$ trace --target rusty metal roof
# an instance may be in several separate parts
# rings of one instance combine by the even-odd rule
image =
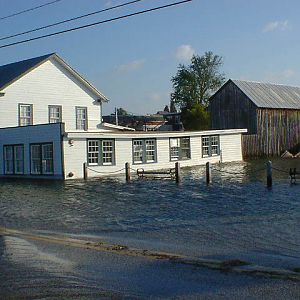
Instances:
[[[231,80],[257,107],[265,108],[286,109],[300,109],[300,87],[296,87],[284,85],[265,83],[247,81],[235,80]]]

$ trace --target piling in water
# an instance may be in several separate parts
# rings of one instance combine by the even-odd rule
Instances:
[[[211,164],[212,163],[208,162],[206,164],[206,183],[207,185],[211,184],[212,180],[211,175]]]

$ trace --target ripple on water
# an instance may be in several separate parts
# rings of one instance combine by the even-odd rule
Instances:
[[[259,253],[274,256],[300,258],[300,236],[299,232],[300,214],[300,202],[299,197],[300,185],[290,186],[287,177],[282,173],[274,173],[274,185],[272,190],[265,189],[265,171],[256,171],[262,168],[263,160],[237,164],[216,165],[217,172],[213,170],[213,185],[206,186],[204,177],[205,167],[183,169],[183,179],[180,185],[167,181],[140,180],[125,184],[122,178],[100,180],[44,183],[38,182],[7,181],[2,183],[0,190],[0,221],[1,226],[31,230],[47,230],[66,233],[103,235],[108,238],[117,237],[125,241],[141,240],[177,247],[179,251],[200,255],[234,255],[238,253],[246,253],[250,256]],[[290,164],[300,163],[298,161],[288,162],[279,160],[272,163],[282,169],[288,169]],[[231,175],[238,172],[238,176]]]

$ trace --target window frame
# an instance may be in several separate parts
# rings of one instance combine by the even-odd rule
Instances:
[[[46,142],[42,143],[30,143],[29,146],[30,167],[30,175],[39,176],[53,176],[54,174],[54,147],[53,142]],[[36,146],[40,148],[38,150],[39,156],[36,160],[39,160],[39,168],[40,172],[39,173],[33,172],[33,168],[32,161],[33,163],[32,155],[33,151],[32,150],[32,146]],[[44,147],[51,145],[52,147],[52,158],[50,159],[45,159],[44,156]],[[51,160],[52,162],[52,170],[49,172],[45,172],[44,163],[44,162],[48,160]]]
[[[80,130],[87,131],[88,129],[88,111],[87,107],[80,106],[76,106],[75,109],[76,126],[76,130]],[[85,119],[82,120],[85,120],[85,125],[83,129],[78,127],[79,123],[78,114],[79,110],[82,110],[82,108],[85,112]]]
[[[205,136],[201,136],[201,142],[202,158],[219,156],[220,154],[221,149],[220,146],[220,136],[218,135],[209,135]],[[213,153],[212,149],[214,148],[212,147],[217,147],[217,149],[216,153]],[[203,145],[204,139],[206,139],[208,143],[206,144],[208,145]],[[207,149],[207,155],[205,154],[204,156],[204,149]],[[217,144],[213,143],[213,141],[217,141]]]
[[[170,161],[175,161],[190,160],[191,158],[191,141],[190,136],[185,136],[181,137],[170,137],[169,140],[169,157]],[[177,140],[177,156],[176,156],[171,152],[173,151],[175,151],[171,149],[176,147],[171,147],[171,140]],[[187,147],[183,147],[183,140],[188,140],[188,148]],[[183,156],[183,150],[187,150],[188,149],[188,156]]]
[[[87,139],[87,162],[88,166],[114,166],[116,165],[115,152],[115,139]],[[111,152],[103,151],[103,142],[111,142]],[[96,151],[90,152],[89,149],[90,147],[89,142],[96,142],[97,144],[98,145],[92,147],[96,147],[99,149]],[[111,153],[111,163],[107,162],[104,162],[104,154],[106,153]],[[98,162],[90,162],[90,158],[89,154],[91,153],[97,153],[97,156],[92,157],[94,158],[97,157]]]
[[[132,139],[132,161],[133,165],[149,164],[158,162],[157,161],[157,139],[155,138],[136,138]],[[141,151],[142,155],[142,160],[140,161],[136,161],[135,159],[135,155],[134,142],[138,142],[137,141],[141,142],[141,147],[142,147]],[[153,152],[154,159],[152,160],[148,160],[147,157],[147,151],[149,152],[149,151]],[[150,149],[147,149],[147,141],[149,141],[153,142],[153,149],[149,150]]]
[[[25,149],[24,144],[6,144],[8,145],[3,145],[3,174],[6,175],[24,175],[24,162],[25,164],[24,157],[24,151]],[[12,157],[11,161],[12,163],[12,172],[7,172],[6,163],[6,148],[8,148],[8,147],[12,148]],[[22,161],[22,169],[23,170],[19,171],[16,170],[17,166],[16,161],[17,163],[16,154],[16,148],[18,147],[22,147],[22,151],[21,160],[20,159],[17,161]]]
[[[60,105],[48,105],[48,122],[49,124],[56,123],[61,123],[62,121],[62,106]],[[54,108],[58,108],[59,110],[59,118],[54,117],[56,118],[51,117],[51,109],[53,109]],[[51,119],[57,120],[59,120],[55,122],[51,122]]]
[[[33,125],[33,104],[19,103],[18,106],[18,122],[19,126],[28,126]],[[21,116],[21,111],[22,107],[30,107],[30,116],[28,117]],[[29,124],[23,125],[22,124],[21,119],[29,120]]]

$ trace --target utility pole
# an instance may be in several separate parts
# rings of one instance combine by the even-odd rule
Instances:
[[[118,125],[118,115],[117,106],[115,109],[115,124]]]

